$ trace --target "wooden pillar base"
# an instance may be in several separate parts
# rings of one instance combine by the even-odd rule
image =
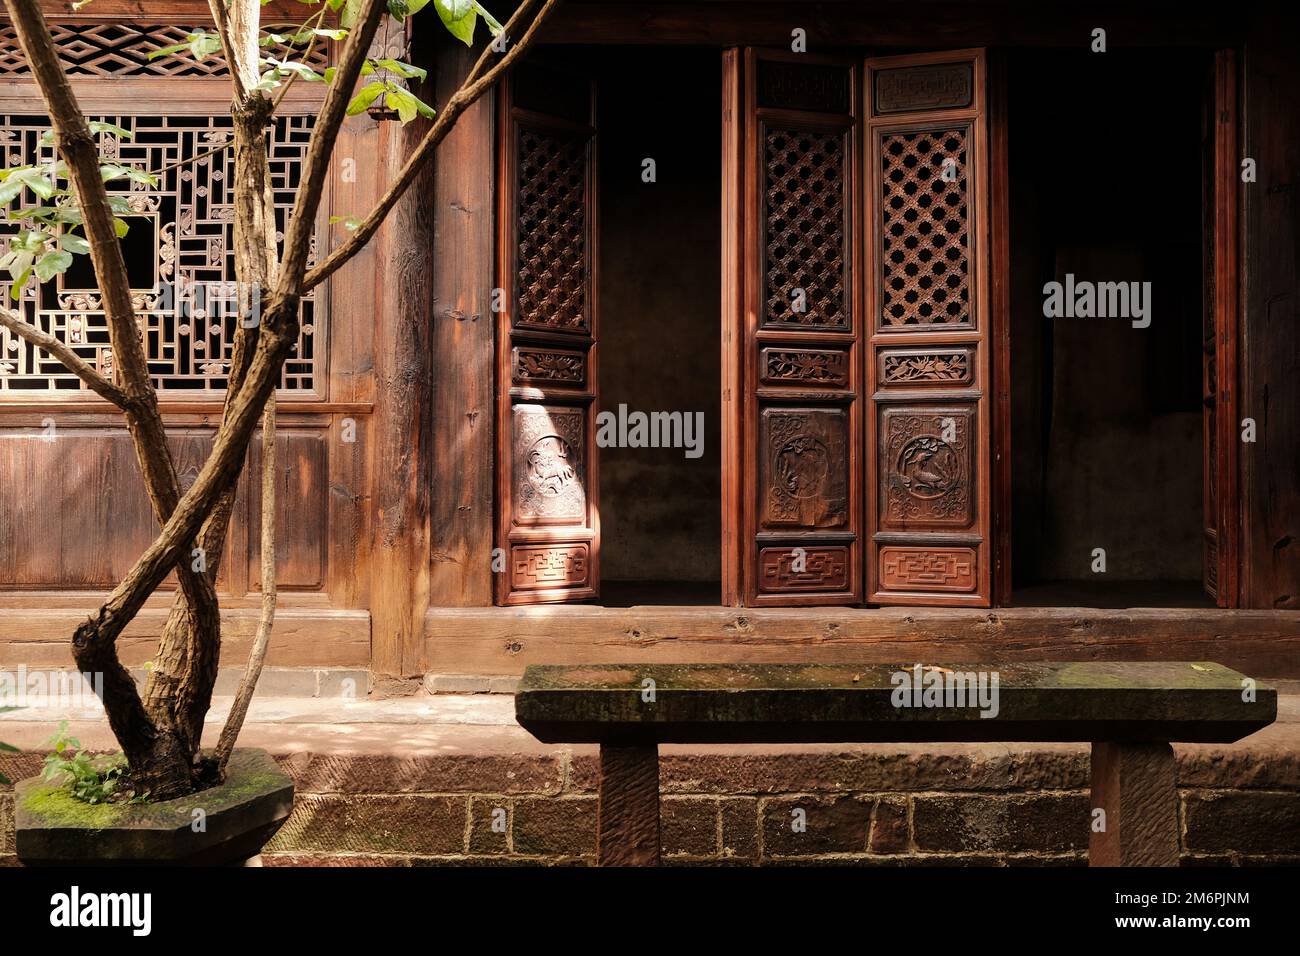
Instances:
[[[1121,743],[1093,742],[1091,753],[1091,834],[1089,848],[1089,866],[1179,866],[1178,816],[1174,753],[1168,743]],[[1098,808],[1105,812],[1104,820],[1097,819]]]
[[[658,866],[660,859],[659,778],[657,745],[652,744],[633,746],[600,745],[600,773],[597,816],[597,866]]]

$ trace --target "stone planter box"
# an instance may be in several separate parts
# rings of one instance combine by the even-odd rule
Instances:
[[[255,856],[291,814],[294,791],[293,782],[263,749],[238,749],[230,758],[227,781],[222,785],[178,799],[156,803],[89,805],[73,799],[65,786],[34,778],[21,781],[15,786],[15,838],[18,858],[26,865],[130,865],[134,864],[221,865],[240,863]]]

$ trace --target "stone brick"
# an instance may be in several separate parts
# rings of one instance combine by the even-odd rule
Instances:
[[[505,798],[475,797],[471,800],[470,817],[469,852],[473,854],[504,854],[509,852],[510,808]]]
[[[570,792],[593,793],[597,791],[599,779],[599,761],[598,752],[572,753],[568,759],[568,768],[565,789]],[[661,792],[665,790],[663,775],[663,760],[661,755]]]
[[[758,855],[758,816],[759,802],[757,798],[747,797],[724,797],[719,802],[721,821],[721,852],[723,857],[741,860],[754,860]]]
[[[391,855],[347,853],[331,853],[263,852],[262,857],[263,867],[328,867],[332,868],[349,867],[379,868],[386,867],[406,867],[411,865],[409,856],[395,854]]]
[[[426,692],[432,694],[470,694],[487,693],[489,689],[489,677],[481,676],[454,674],[437,674],[431,673],[424,676],[423,685]]]
[[[990,851],[1000,853],[1023,852],[1060,852],[1088,848],[1088,800],[1084,794],[1061,794],[1001,795],[997,794],[917,796],[913,801],[913,839],[919,851],[943,852]]]
[[[1268,855],[1294,853],[1300,845],[1300,795],[1288,792],[1254,792],[1250,791],[1210,792],[1193,791],[1183,794],[1184,847],[1193,852],[1218,852],[1231,851]]]
[[[14,831],[13,797],[11,793],[0,793],[0,854],[13,852],[15,848]]]
[[[1177,779],[1179,788],[1233,789],[1300,789],[1300,751],[1289,740],[1279,746],[1183,744],[1175,746],[1177,761]]]
[[[664,856],[715,856],[719,853],[718,822],[719,809],[715,798],[666,798],[661,801],[661,843]]]
[[[512,839],[514,853],[532,855],[579,855],[594,854],[596,842],[596,798],[583,796],[569,797],[557,798],[524,798],[514,801],[512,819]]]
[[[872,817],[868,847],[871,852],[881,854],[894,854],[907,852],[910,845],[908,807],[905,799],[885,798],[876,802]]]
[[[268,845],[268,851],[344,851],[366,853],[383,852],[409,854],[463,853],[465,848],[468,799],[462,796],[298,795],[291,817]]]
[[[852,795],[820,796],[805,795],[796,797],[783,797],[764,800],[762,806],[763,856],[800,856],[834,853],[861,853],[865,851],[872,804],[870,799]],[[804,810],[806,828],[802,833],[794,830],[795,810]]]
[[[279,763],[293,778],[299,793],[471,793],[558,793],[561,787],[562,767],[561,757],[523,754],[462,754],[403,756],[384,754],[335,755],[315,753],[297,753],[278,757]]]
[[[366,698],[370,690],[370,671],[338,668],[318,670],[318,678],[317,697],[331,699],[354,695],[358,700]]]

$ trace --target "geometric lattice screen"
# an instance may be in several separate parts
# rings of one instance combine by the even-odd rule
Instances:
[[[129,234],[122,240],[137,314],[155,387],[161,390],[224,390],[237,319],[238,293],[234,282],[232,149],[221,149],[232,137],[230,116],[107,115],[94,117],[133,132],[131,139],[100,133],[101,155],[159,173],[158,189],[118,179],[108,184],[110,194],[126,196],[132,211]],[[34,325],[65,342],[90,365],[109,375],[114,367],[105,318],[88,257],[79,255],[72,269],[44,284],[29,281],[16,304],[9,297],[9,283],[0,283],[0,293]],[[85,388],[80,380],[57,362],[6,331],[0,329],[0,395]],[[313,116],[278,116],[272,134],[271,163],[278,231],[282,238],[310,138]],[[7,167],[53,159],[53,146],[39,142],[49,123],[43,115],[0,115],[0,149]],[[314,293],[303,298],[299,339],[285,365],[281,388],[308,392],[315,386],[318,328]],[[34,197],[26,193],[11,208],[34,204]],[[6,222],[0,232],[16,229]]]
[[[185,42],[190,30],[185,26],[99,23],[95,24],[68,24],[52,22],[49,27],[64,74],[72,76],[172,76],[200,77],[229,75],[223,57],[217,56],[198,61],[186,51],[149,58],[151,53],[164,47]],[[0,26],[0,75],[30,73],[11,23]],[[328,56],[324,45],[318,43],[311,54],[299,50],[293,57],[319,70],[327,65]]]

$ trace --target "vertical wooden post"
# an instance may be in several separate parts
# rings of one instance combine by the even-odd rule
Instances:
[[[658,751],[656,744],[628,746],[602,744],[600,750],[600,773],[597,818],[597,866],[658,866],[660,859],[660,833]]]
[[[1104,810],[1104,829],[1094,828],[1090,838],[1089,866],[1177,866],[1179,862],[1178,815],[1173,749],[1168,743],[1123,743],[1093,742],[1091,754],[1091,808]]]

